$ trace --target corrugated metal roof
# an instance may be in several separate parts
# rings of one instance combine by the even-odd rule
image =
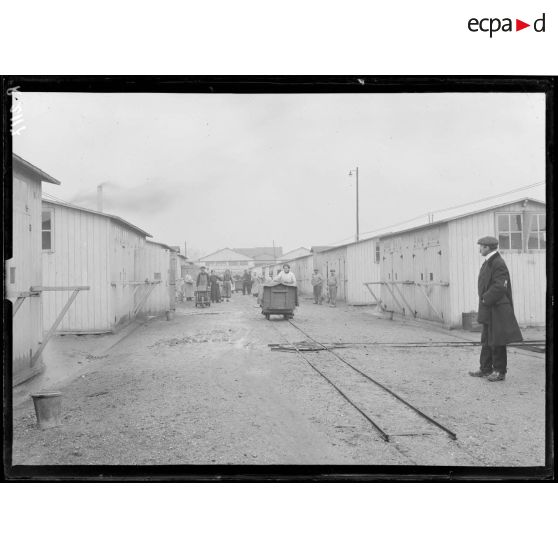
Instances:
[[[422,229],[436,226],[445,223],[463,218],[476,214],[497,209],[526,201],[537,203],[546,206],[545,202],[527,197],[523,197],[517,199],[491,206],[448,217],[444,219],[436,220],[432,222],[408,228],[382,234],[377,236],[381,240],[398,235],[407,233]]]
[[[62,184],[61,182],[47,174],[47,173],[38,168],[14,153],[12,153],[13,165],[22,167],[36,175],[40,177],[42,181],[47,182],[58,185]]]
[[[152,240],[147,240],[145,241],[151,244],[155,244],[165,248],[171,251],[176,251],[174,248],[164,243],[158,241]]]
[[[283,260],[286,261],[290,260],[295,259],[302,256],[307,256],[311,254],[311,250],[308,249],[304,247],[301,247],[294,249],[287,252],[282,255],[279,259],[283,261]],[[294,259],[292,256],[294,253],[301,251],[303,252],[298,255],[294,256]]]
[[[280,265],[284,263],[288,263],[295,262],[295,261],[311,257],[314,255],[311,253],[309,254],[303,255],[288,259],[278,262],[278,265]]]
[[[75,205],[67,202],[56,201],[44,198],[43,198],[41,202],[65,207],[105,217],[112,220],[116,221],[121,224],[133,230],[134,230],[147,237],[152,238],[152,235],[138,227],[123,219],[117,216],[110,214],[105,213]]]

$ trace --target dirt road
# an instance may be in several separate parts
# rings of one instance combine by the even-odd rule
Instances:
[[[296,353],[271,351],[268,344],[307,340],[302,333],[280,318],[265,321],[252,296],[234,295],[230,303],[213,304],[209,309],[195,309],[192,303],[181,304],[172,321],[157,318],[142,325],[103,356],[81,365],[79,376],[63,385],[63,425],[43,432],[37,429],[32,403],[27,399],[14,408],[13,464],[320,464],[528,466],[544,465],[544,356],[516,350],[509,355],[510,372],[505,382],[493,383],[469,377],[467,371],[477,369],[478,347],[434,347],[395,348],[374,344],[384,342],[454,341],[467,335],[418,324],[380,319],[365,308],[317,306],[303,299],[293,322],[320,342],[351,342],[357,345],[336,351],[345,359],[396,392],[458,435],[456,441],[398,404],[327,352],[303,353],[391,435],[391,442],[384,442],[369,422]]]

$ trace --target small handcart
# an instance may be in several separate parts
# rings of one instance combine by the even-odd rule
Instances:
[[[261,298],[261,302],[262,314],[269,320],[271,315],[282,315],[286,319],[293,319],[295,308],[297,304],[297,287],[292,285],[287,285],[282,283],[270,282],[262,285],[263,291]]]
[[[197,289],[195,292],[195,307],[209,307],[211,303],[210,300],[210,291],[207,289]]]
[[[235,279],[234,282],[234,292],[236,293],[243,292],[243,281],[241,280]]]

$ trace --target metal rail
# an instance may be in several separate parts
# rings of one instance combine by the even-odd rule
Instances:
[[[379,425],[375,423],[371,417],[369,416],[338,387],[310,361],[305,357],[299,349],[295,345],[295,349],[298,355],[313,369],[325,380],[356,410],[374,427],[384,441],[388,442],[390,441],[389,436]]]
[[[367,374],[363,372],[337,354],[332,350],[314,339],[290,320],[288,321],[294,328],[298,330],[315,343],[324,347],[325,349],[352,369],[391,395],[396,399],[414,411],[423,418],[448,434],[451,439],[456,440],[457,436],[456,434],[438,422],[421,411],[416,407],[398,395],[390,389]],[[384,433],[386,437],[384,441],[389,441],[389,436]],[[301,357],[307,360],[302,354]],[[378,426],[374,425],[380,430]]]
[[[481,345],[481,341],[429,341],[427,342],[336,342],[323,344],[318,342],[322,350],[328,347],[334,349],[358,346],[375,346],[395,348],[416,348],[425,347],[432,348],[455,347],[472,347]],[[521,342],[516,342],[506,345],[512,348],[520,348],[523,346],[533,347],[545,346],[546,340],[526,340]],[[293,343],[282,344],[274,343],[267,344],[272,350],[285,349],[292,347]],[[309,350],[316,345],[308,345],[302,347],[302,350]]]

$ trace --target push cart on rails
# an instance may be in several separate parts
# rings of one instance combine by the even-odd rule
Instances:
[[[270,282],[262,285],[263,291],[261,298],[261,302],[262,314],[269,320],[271,315],[281,315],[286,319],[292,319],[294,316],[294,312],[298,302],[297,286],[274,282]]]

